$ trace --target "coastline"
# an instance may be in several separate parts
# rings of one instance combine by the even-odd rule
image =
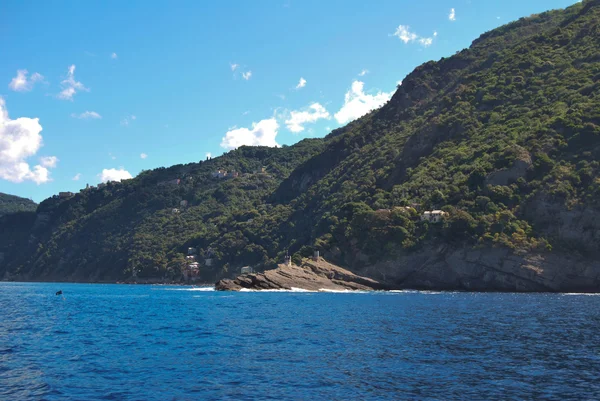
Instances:
[[[279,292],[338,292],[342,293],[361,292],[409,292],[470,293],[492,293],[523,294],[531,293],[544,294],[600,294],[600,288],[596,285],[567,285],[554,288],[544,285],[498,285],[507,283],[495,277],[487,282],[481,282],[475,287],[468,288],[463,280],[437,281],[431,278],[443,276],[438,269],[429,272],[425,269],[418,272],[422,278],[416,281],[413,274],[406,275],[404,280],[396,281],[395,277],[386,281],[377,281],[371,277],[380,277],[376,270],[362,271],[368,275],[361,276],[320,258],[319,260],[303,259],[299,266],[291,264],[281,264],[277,268],[257,273],[242,274],[232,278],[226,278],[215,282],[189,282],[154,279],[124,280],[81,280],[23,279],[22,277],[4,278],[1,282],[26,283],[88,284],[177,286],[187,288],[212,288],[218,291],[258,292],[262,291]],[[543,269],[532,272],[529,268],[528,282],[532,283],[545,277]],[[449,277],[453,268],[464,268],[459,264],[446,266],[444,270]],[[489,269],[490,263],[481,264],[480,269]],[[475,274],[471,271],[469,275],[471,279],[482,274]],[[493,269],[496,274],[503,274],[497,269]],[[484,271],[483,276],[490,275]],[[514,278],[516,274],[509,274]],[[407,267],[412,264],[402,265]]]
[[[421,288],[400,288],[373,290],[334,290],[324,289],[312,290],[294,287],[289,289],[242,289],[238,291],[229,291],[229,292],[252,293],[310,293],[333,294],[397,293],[442,294],[520,294],[524,295],[528,294],[578,296],[600,296],[600,291],[572,291],[507,291],[490,289],[490,290],[443,289]],[[191,290],[197,288],[206,291],[225,292],[216,289],[214,283],[192,284],[166,282],[158,283],[111,282],[73,281],[46,281],[32,280],[28,281],[18,280],[2,280],[0,283],[27,284],[80,284],[103,285],[125,285],[148,286],[166,286],[185,287]]]

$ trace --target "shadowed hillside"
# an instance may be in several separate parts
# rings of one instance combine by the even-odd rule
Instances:
[[[21,198],[16,196],[0,193],[0,217],[9,214],[20,212],[34,212],[37,207],[36,203],[29,199]]]

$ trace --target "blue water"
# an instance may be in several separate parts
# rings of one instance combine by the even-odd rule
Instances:
[[[0,283],[0,400],[240,400],[283,399],[369,400],[382,399],[600,399],[600,296],[451,293],[227,293],[193,290],[189,287],[67,284]],[[65,296],[53,295],[60,288]]]

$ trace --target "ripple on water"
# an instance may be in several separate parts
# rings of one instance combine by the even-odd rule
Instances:
[[[53,294],[55,284],[0,284],[0,399],[21,400],[64,400],[110,399],[121,400],[208,399],[534,399],[600,399],[600,358],[595,351],[600,349],[600,298],[586,294],[482,294],[425,292],[420,291],[341,293],[296,291],[220,293],[209,287],[64,285],[65,301],[39,294]]]

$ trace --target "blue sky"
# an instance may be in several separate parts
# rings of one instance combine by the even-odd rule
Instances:
[[[40,201],[60,191],[76,191],[88,184],[134,176],[142,170],[205,159],[208,152],[214,157],[242,144],[282,145],[294,143],[306,137],[320,137],[386,101],[403,78],[419,64],[451,55],[467,46],[482,33],[529,14],[572,5],[575,0],[423,0],[378,0],[144,1],[1,1],[0,7],[0,191]]]

